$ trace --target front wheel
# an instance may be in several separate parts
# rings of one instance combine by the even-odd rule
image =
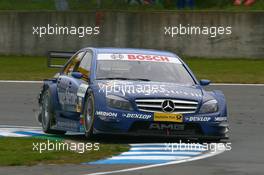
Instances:
[[[41,105],[42,105],[41,110],[41,115],[40,113],[41,119],[41,120],[43,132],[51,134],[64,134],[67,132],[65,131],[55,130],[51,129],[51,123],[55,116],[51,101],[51,96],[49,91],[48,89],[43,92],[43,93]]]
[[[95,111],[94,104],[94,98],[92,94],[88,94],[88,95],[85,101],[84,112],[84,116],[85,132],[85,137],[87,138],[91,138],[93,135],[94,116]]]

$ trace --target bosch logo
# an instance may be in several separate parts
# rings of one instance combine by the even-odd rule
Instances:
[[[128,60],[141,61],[149,61],[164,62],[170,62],[170,59],[169,58],[165,56],[153,55],[134,55],[128,54],[130,55],[126,55],[128,56]]]
[[[115,60],[120,60],[124,59],[124,56],[121,54],[113,54],[112,53],[111,58]]]
[[[170,100],[164,100],[162,103],[162,110],[165,112],[173,112],[175,107],[174,103]]]

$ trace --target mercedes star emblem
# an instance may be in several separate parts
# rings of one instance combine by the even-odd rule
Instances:
[[[169,100],[164,100],[162,103],[162,110],[165,112],[173,112],[175,107],[173,101]]]

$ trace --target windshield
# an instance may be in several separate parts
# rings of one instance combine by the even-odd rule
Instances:
[[[182,64],[177,58],[169,57],[171,61],[163,60],[156,58],[151,60],[149,55],[149,59],[145,60],[141,57],[139,57],[143,59],[133,59],[133,61],[129,59],[125,59],[126,55],[120,55],[120,53],[116,59],[111,55],[110,59],[106,59],[105,53],[103,57],[98,56],[97,62],[97,66],[96,79],[113,79],[130,80],[147,81],[164,82],[191,85],[195,84],[194,81],[188,72]],[[120,56],[123,59],[119,59]],[[101,55],[103,54],[98,54]]]

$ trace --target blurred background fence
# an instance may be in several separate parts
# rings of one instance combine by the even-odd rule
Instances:
[[[255,58],[264,58],[264,23],[263,12],[208,12],[198,11],[192,12],[188,11],[166,12],[142,12],[110,11],[62,12],[30,12],[2,11],[0,14],[0,55],[44,55],[48,50],[70,51],[74,51],[84,47],[130,47],[160,49],[173,51],[181,55],[204,57]],[[219,35],[213,38],[207,35],[185,35],[172,37],[164,34],[164,26],[179,26],[179,24],[185,25],[202,26],[232,26],[232,35]],[[87,35],[84,37],[78,37],[78,35],[45,35],[40,38],[38,35],[33,35],[33,27],[42,26],[48,26],[46,24],[64,26],[92,26],[100,26],[100,34],[96,35]]]

